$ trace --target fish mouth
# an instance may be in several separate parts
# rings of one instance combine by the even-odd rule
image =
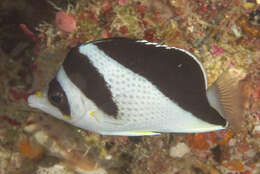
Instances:
[[[46,93],[44,92],[35,92],[35,93],[28,96],[27,101],[28,105],[33,108],[37,108],[40,109],[46,106],[47,105],[48,105]]]
[[[27,100],[28,105],[32,108],[34,108],[43,111],[43,112],[48,114],[58,119],[68,122],[72,124],[78,121],[80,119],[78,118],[72,117],[68,115],[63,115],[63,113],[56,107],[52,105],[49,101],[47,96],[47,92],[45,91],[41,92],[40,91],[40,95],[36,93],[29,96]]]
[[[47,93],[43,91],[41,95],[37,94],[39,92],[36,92],[36,94],[33,94],[28,97],[27,102],[30,107],[38,109],[42,111],[59,119],[62,119],[63,121],[63,115],[57,108],[50,104],[47,97]]]

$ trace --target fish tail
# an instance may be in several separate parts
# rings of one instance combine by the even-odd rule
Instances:
[[[242,121],[243,119],[243,104],[244,98],[241,91],[241,87],[239,82],[245,77],[245,72],[241,71],[243,70],[232,68],[230,68],[227,70],[219,76],[215,83],[208,89],[207,94],[208,99],[211,106],[217,110],[230,124],[232,128],[239,131],[243,130],[244,126]]]

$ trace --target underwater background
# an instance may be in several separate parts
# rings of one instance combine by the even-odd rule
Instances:
[[[115,174],[260,174],[260,168],[260,4],[260,0],[109,0],[1,0],[0,5],[0,128],[0,174],[95,174],[104,173]],[[37,110],[29,108],[26,102],[28,95],[47,86],[49,82],[54,76],[69,50],[78,44],[99,39],[119,36],[142,39],[185,49],[197,56],[204,66],[208,77],[209,86],[216,80],[221,73],[229,68],[233,69],[243,96],[243,120],[233,118],[228,129],[219,131],[207,133],[181,134],[163,134],[159,136],[132,137],[110,136],[104,136],[76,128]],[[239,128],[232,125],[242,125]]]

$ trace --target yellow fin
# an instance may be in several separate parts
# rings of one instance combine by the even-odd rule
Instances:
[[[245,73],[241,70],[233,68],[230,68],[219,76],[219,77],[213,85],[209,88],[209,92],[214,93],[215,101],[211,102],[210,97],[208,97],[210,105],[213,107],[229,122],[231,126],[237,130],[242,130],[243,124],[242,126],[243,114],[243,98],[241,90],[239,83],[241,79],[245,77]],[[207,94],[208,96],[208,91]]]
[[[148,136],[155,135],[160,135],[160,133],[151,131],[131,131],[133,132],[129,132],[134,135],[139,136],[148,135],[146,136],[150,135]]]
[[[97,111],[91,110],[87,112],[89,113],[88,114],[92,117],[97,121],[99,121],[98,117],[97,119],[97,114],[94,113]]]
[[[159,132],[147,131],[111,131],[113,132],[107,131],[109,132],[101,132],[101,134],[106,135],[121,136],[147,136],[160,135],[160,133]]]
[[[94,111],[92,110],[88,112],[90,116],[94,117]]]

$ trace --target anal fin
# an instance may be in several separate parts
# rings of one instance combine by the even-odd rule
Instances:
[[[134,132],[130,132],[137,136],[147,136],[156,135],[160,135],[160,133],[159,132],[147,131],[132,131]]]
[[[160,133],[159,132],[147,131],[118,131],[118,132],[116,131],[114,132],[102,132],[103,135],[108,135],[123,136],[147,136],[160,135]]]

